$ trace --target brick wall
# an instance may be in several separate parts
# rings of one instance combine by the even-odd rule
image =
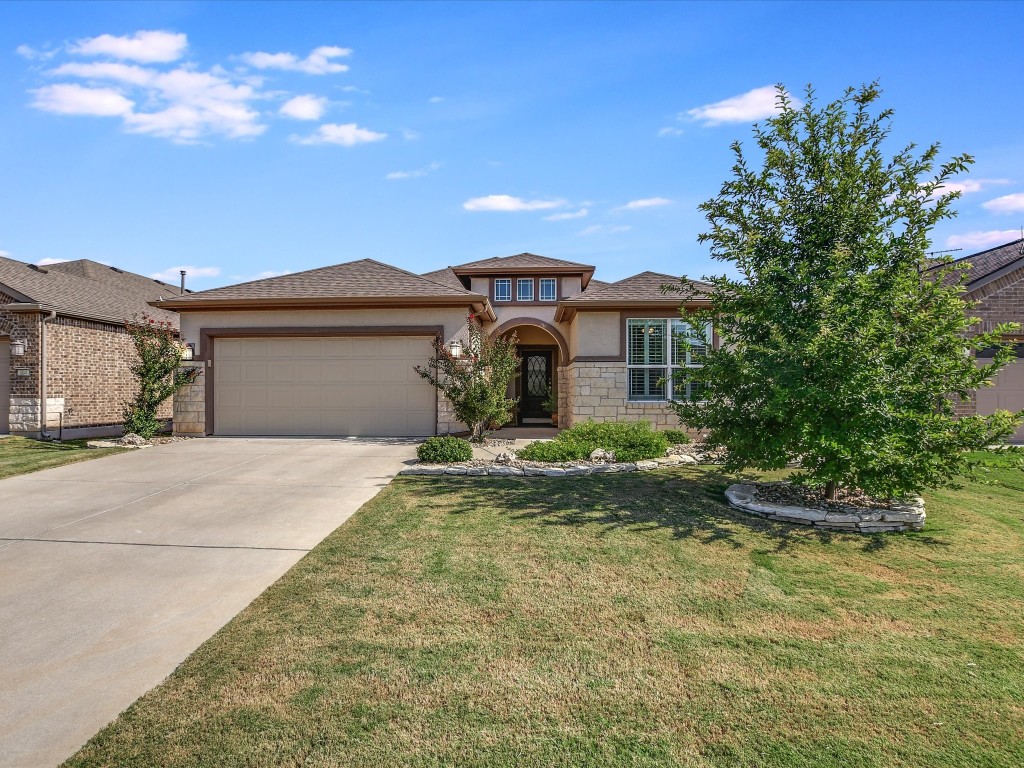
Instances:
[[[39,328],[41,313],[15,313],[0,309],[0,336],[9,337],[11,341],[25,341],[27,350],[23,356],[11,356],[8,374],[10,383],[10,402],[0,404],[0,408],[8,409],[11,431],[38,430],[39,410],[39,383],[40,361]],[[14,302],[14,298],[0,292],[0,305]],[[19,375],[19,371],[27,372],[27,375]]]

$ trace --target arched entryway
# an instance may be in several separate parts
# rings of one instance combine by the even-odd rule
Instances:
[[[522,427],[557,427],[560,415],[566,411],[565,391],[566,387],[565,366],[568,360],[568,347],[562,334],[551,324],[535,318],[524,317],[505,321],[491,333],[496,336],[509,336],[514,332],[517,338],[517,351],[522,361],[520,375],[511,385],[509,395],[518,400],[513,426]]]

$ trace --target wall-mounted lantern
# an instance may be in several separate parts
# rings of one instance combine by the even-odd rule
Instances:
[[[195,343],[186,343],[182,350],[182,361],[193,361],[195,354]]]
[[[10,356],[24,356],[26,352],[26,341],[22,340],[11,341],[10,346]]]
[[[453,339],[449,345],[449,349],[452,357],[456,358],[460,358],[462,354],[463,349],[462,342],[457,339]]]

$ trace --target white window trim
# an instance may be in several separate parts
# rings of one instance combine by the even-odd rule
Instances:
[[[682,318],[651,318],[637,317],[626,319],[626,354],[627,372],[626,387],[627,402],[641,404],[661,404],[672,402],[673,398],[667,396],[668,392],[675,387],[675,375],[677,371],[693,368],[702,368],[704,363],[693,363],[690,356],[692,352],[688,349],[686,353],[686,362],[681,364],[674,361],[674,326],[678,323],[687,323]],[[641,322],[645,323],[658,322],[665,323],[664,334],[665,344],[663,364],[635,364],[630,361],[629,336],[629,327],[631,322]],[[659,399],[636,399],[632,397],[630,390],[630,380],[628,371],[633,369],[657,369],[666,371],[667,375],[661,391],[666,395]],[[685,383],[687,398],[689,398],[691,383]]]
[[[494,281],[494,302],[511,302],[512,298],[512,278],[496,278]],[[507,298],[499,298],[498,288],[499,284],[507,284],[508,287]]]
[[[534,301],[534,293],[535,287],[533,278],[517,278],[516,283],[516,300],[519,302],[530,302]],[[522,288],[525,286],[529,286],[529,297],[524,297]]]
[[[557,278],[541,278],[539,282],[540,288],[539,301],[557,301],[558,295],[558,283]],[[550,298],[546,298],[544,294],[544,289],[545,285],[549,285],[552,289]]]

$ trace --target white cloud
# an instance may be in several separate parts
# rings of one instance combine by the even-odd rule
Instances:
[[[444,97],[438,96],[433,96],[428,99],[428,102],[435,104],[444,102]]]
[[[1011,183],[1009,179],[994,179],[980,178],[978,179],[968,179],[958,182],[948,182],[938,189],[935,194],[940,195],[947,194],[951,192],[959,192],[963,194],[975,193],[993,185],[1003,185]]]
[[[3,250],[0,250],[0,257],[6,258],[10,258],[11,256],[12,255],[8,252]]]
[[[309,136],[301,137],[293,135],[290,139],[297,144],[307,145],[332,144],[351,147],[359,144],[375,142],[386,138],[387,134],[363,128],[354,123],[346,124],[324,124],[318,127],[317,132]]]
[[[664,127],[659,130],[657,135],[660,137],[667,137],[671,136],[674,137],[683,135],[685,132],[683,129],[675,127]]]
[[[38,266],[45,266],[62,263],[69,261],[68,259],[60,258],[43,258],[34,263]]]
[[[186,34],[155,30],[153,31],[139,31],[129,36],[117,36],[106,34],[82,40],[68,48],[71,53],[94,56],[107,56],[118,59],[123,59],[145,63],[163,63],[175,61],[181,57],[187,47],[187,38]]]
[[[178,284],[180,280],[180,270],[186,270],[186,281],[192,278],[201,278],[218,277],[221,273],[220,267],[199,267],[186,265],[184,266],[174,266],[159,272],[153,273],[149,275],[152,279],[160,280],[169,283]]]
[[[947,238],[946,245],[951,248],[982,248],[999,245],[1020,239],[1021,235],[1019,230],[991,230],[987,231],[973,231],[958,235],[953,235]]]
[[[348,57],[352,53],[351,49],[334,46],[320,46],[312,51],[305,59],[300,59],[297,55],[290,53],[277,53],[255,52],[243,53],[240,57],[245,63],[258,69],[275,69],[301,72],[306,74],[317,75],[340,73],[348,71],[348,65],[337,62],[333,59]]]
[[[443,164],[434,162],[426,166],[412,171],[397,171],[386,174],[385,179],[390,180],[398,180],[423,177],[439,169]]]
[[[989,200],[981,205],[984,209],[997,213],[1011,213],[1024,212],[1024,193],[1014,193]]]
[[[612,234],[630,231],[632,227],[628,225],[618,225],[614,226],[604,225],[593,225],[582,230],[578,234],[581,236],[589,236],[597,234]]]
[[[567,204],[565,200],[524,200],[518,197],[506,195],[489,195],[468,200],[462,205],[465,210],[475,212],[517,212],[524,211],[545,210],[563,207]]]
[[[364,95],[367,95],[371,93],[371,91],[364,89],[358,87],[353,85],[346,85],[341,88],[342,92],[357,93]]]
[[[42,87],[31,92],[36,96],[32,106],[40,110],[68,115],[112,116],[126,116],[132,113],[134,102],[122,95],[119,91],[109,88],[90,88],[74,84],[56,84]]]
[[[777,94],[775,86],[764,86],[727,99],[688,110],[685,115],[693,120],[701,121],[704,125],[709,126],[732,122],[751,122],[772,116],[779,112],[776,102]],[[793,98],[794,105],[799,106],[802,102]]]
[[[640,199],[631,201],[615,209],[618,211],[629,211],[669,205],[673,202],[668,199],[659,197]]]
[[[139,101],[132,101],[119,90],[103,87],[89,88],[74,84],[56,84],[35,90],[36,100],[33,105],[39,109],[66,114],[86,114],[122,117],[124,130],[170,139],[178,143],[194,143],[211,134],[237,139],[258,136],[267,129],[260,121],[260,114],[249,103],[263,97],[251,84],[235,84],[223,70],[204,72],[182,68],[166,71],[112,62],[77,63],[72,61],[53,70],[49,74],[78,77],[92,81],[113,81],[134,92]],[[136,111],[137,103],[145,104],[148,111]]]
[[[15,50],[16,54],[30,61],[42,61],[50,59],[57,54],[59,49],[47,50],[40,50],[24,44],[18,46]]]
[[[583,218],[587,216],[589,212],[587,208],[581,208],[580,210],[573,212],[569,212],[557,213],[542,218],[547,221],[557,221],[577,219]]]
[[[327,99],[308,94],[293,97],[284,103],[279,110],[281,115],[299,120],[319,120],[326,110]]]

